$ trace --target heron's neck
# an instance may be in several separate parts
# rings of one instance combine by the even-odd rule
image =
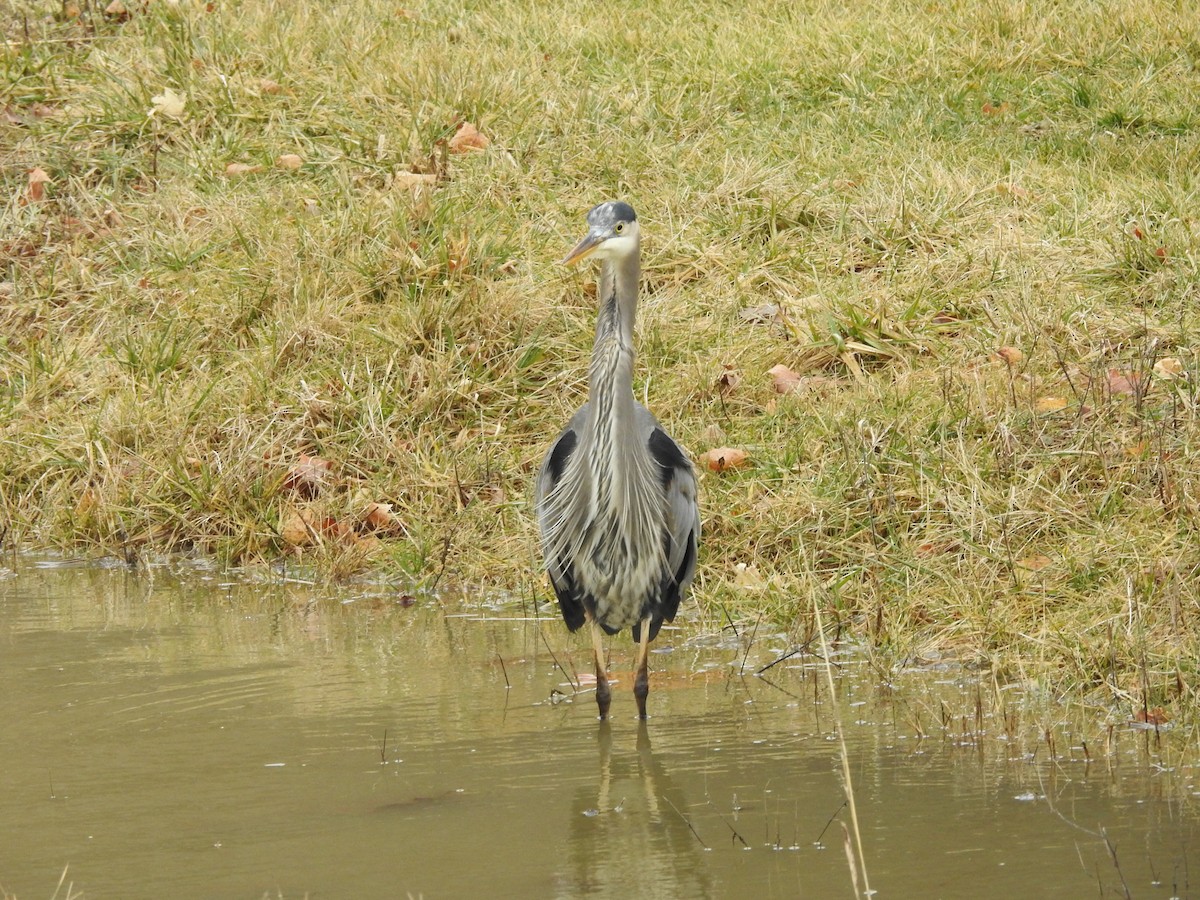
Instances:
[[[636,249],[625,258],[602,261],[599,280],[599,312],[589,380],[590,395],[593,400],[611,406],[619,420],[632,416],[633,402],[632,389],[634,320],[640,279],[640,264],[639,255]]]

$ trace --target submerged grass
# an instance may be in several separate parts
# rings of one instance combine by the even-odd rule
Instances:
[[[622,196],[637,205],[647,237],[638,388],[671,431],[695,453],[726,444],[751,451],[748,468],[702,479],[705,538],[696,593],[704,616],[767,617],[809,634],[815,602],[842,633],[864,637],[886,665],[948,654],[1127,715],[1161,706],[1190,711],[1200,682],[1200,489],[1197,355],[1200,24],[1186,3],[888,3],[869,17],[833,3],[670,3],[547,7],[534,2],[266,4],[150,0],[107,15],[101,2],[0,5],[0,197],[0,510],[8,543],[139,552],[190,547],[234,561],[301,552],[331,577],[371,567],[543,597],[528,498],[532,473],[549,440],[582,398],[594,314],[588,276],[557,267],[592,202]],[[446,142],[465,119],[492,139],[486,150],[450,155]],[[780,396],[766,371],[780,363],[807,378]],[[378,539],[363,537],[372,502],[393,505]],[[332,463],[311,483],[294,474],[302,453]],[[39,201],[26,183],[35,166],[50,176]],[[436,184],[409,185],[411,172],[436,175]],[[174,117],[164,91],[186,98]]]

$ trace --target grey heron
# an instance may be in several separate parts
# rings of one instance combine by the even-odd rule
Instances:
[[[608,716],[611,698],[602,636],[630,627],[638,648],[634,691],[640,718],[646,718],[646,700],[649,691],[648,648],[664,621],[672,621],[694,575],[700,526],[696,479],[690,460],[649,411],[634,399],[632,387],[634,356],[633,333],[640,278],[640,227],[633,207],[622,202],[604,202],[587,213],[588,233],[562,262],[569,265],[593,257],[600,260],[597,327],[589,371],[588,398],[549,448],[536,480],[535,505],[545,561],[567,628],[572,632],[589,623],[595,659],[597,701],[601,720]]]

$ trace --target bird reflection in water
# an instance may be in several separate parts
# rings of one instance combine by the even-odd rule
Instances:
[[[688,825],[689,805],[653,750],[645,721],[639,721],[634,751],[615,746],[610,723],[605,720],[598,731],[598,785],[582,785],[575,794],[568,834],[567,869],[561,873],[556,896],[617,895],[624,897],[706,897],[713,892],[704,858],[707,848]]]

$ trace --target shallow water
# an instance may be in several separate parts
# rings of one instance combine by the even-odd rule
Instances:
[[[581,897],[825,897],[853,895],[843,842],[843,798],[832,706],[813,659],[799,654],[756,678],[751,673],[788,647],[780,636],[759,636],[750,649],[728,632],[708,633],[694,625],[663,631],[652,659],[651,721],[642,728],[633,716],[628,636],[612,641],[616,685],[611,725],[597,724],[592,694],[574,692],[562,670],[588,669],[588,644],[519,604],[446,604],[375,587],[327,591],[289,583],[229,583],[200,564],[133,573],[122,567],[80,566],[24,560],[0,584],[0,889],[25,900],[57,894],[101,898]],[[894,687],[846,658],[838,682],[870,884],[880,897],[988,897],[1193,896],[1200,873],[1200,778],[1150,733],[1116,728],[1109,753],[1059,733],[1052,760],[1047,744],[973,735],[977,684],[967,672],[924,673]]]

